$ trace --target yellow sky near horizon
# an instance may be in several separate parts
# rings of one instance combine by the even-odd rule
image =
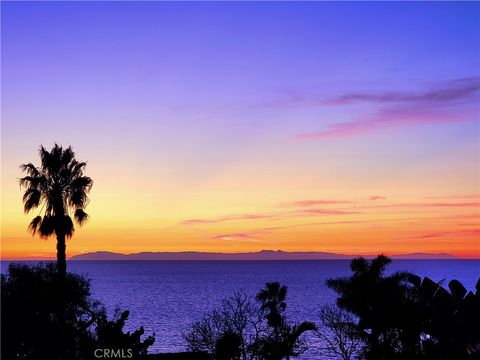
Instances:
[[[479,217],[478,195],[472,194],[438,197],[404,197],[401,201],[382,191],[382,195],[367,192],[340,197],[306,197],[274,193],[259,193],[242,190],[225,193],[219,190],[200,192],[191,197],[189,203],[177,202],[172,194],[166,195],[162,202],[159,198],[141,192],[127,196],[121,190],[121,181],[109,191],[101,192],[102,183],[100,179],[91,194],[91,202],[87,209],[91,217],[85,226],[77,229],[73,238],[67,242],[67,257],[86,252],[105,251],[128,253],[147,251],[186,251],[247,252],[268,249],[290,251],[318,251],[365,255],[378,253],[401,254],[416,252],[447,253],[466,258],[480,258],[478,221]],[[22,214],[21,193],[18,187],[16,192],[10,192],[2,197],[2,258],[55,258],[55,239],[42,240],[27,233],[26,227],[35,214]]]

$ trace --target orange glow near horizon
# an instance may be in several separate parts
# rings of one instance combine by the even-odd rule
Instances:
[[[448,253],[463,258],[480,258],[480,198],[476,189],[478,178],[475,173],[477,165],[459,162],[453,176],[430,162],[431,175],[424,171],[423,178],[411,179],[408,173],[394,172],[388,177],[374,172],[366,178],[355,178],[355,164],[349,164],[350,169],[330,167],[333,178],[325,177],[323,169],[301,169],[294,163],[288,165],[298,169],[287,176],[278,168],[268,168],[269,158],[247,156],[238,167],[222,172],[206,181],[201,178],[195,180],[163,175],[157,170],[148,177],[123,176],[113,177],[120,171],[114,166],[105,166],[81,150],[76,151],[80,160],[85,157],[94,159],[87,165],[87,175],[95,179],[87,210],[91,218],[84,227],[78,228],[67,244],[67,257],[86,252],[105,251],[128,253],[148,251],[167,251],[253,252],[263,250],[316,251],[363,255],[416,253]],[[24,214],[17,180],[20,175],[17,161],[3,162],[2,185],[2,258],[33,259],[55,257],[55,239],[42,240],[27,233],[27,226],[36,213]],[[36,162],[36,152],[21,156]],[[463,193],[457,192],[458,188],[466,189]],[[244,174],[257,174],[251,178]]]
[[[130,214],[114,210],[122,208],[113,194],[101,196],[92,191],[91,202],[88,208],[91,219],[84,227],[78,228],[67,244],[67,257],[87,252],[106,251],[129,253],[148,251],[160,251],[250,252],[263,250],[306,251],[332,252],[353,255],[371,255],[382,253],[393,255],[418,252],[431,253],[448,253],[463,258],[480,258],[478,195],[460,195],[453,199],[448,196],[433,199],[426,197],[404,201],[393,201],[390,197],[365,193],[363,197],[325,198],[308,199],[301,197],[274,201],[254,207],[250,204],[254,197],[242,200],[239,195],[230,210],[214,194],[209,198],[217,200],[219,210],[213,207],[199,212],[205,194],[198,194],[200,203],[191,202],[187,205],[162,209],[163,205],[156,205],[158,200],[138,194],[135,201],[131,198],[128,208],[138,210]],[[16,197],[9,193],[4,200],[16,205],[7,207],[2,216],[2,259],[42,259],[55,258],[55,239],[42,240],[27,233],[26,228],[32,214],[24,215],[22,211],[19,191]],[[101,211],[103,206],[108,211]]]

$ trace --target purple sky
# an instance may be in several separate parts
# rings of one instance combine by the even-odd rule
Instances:
[[[165,225],[208,216],[231,219],[258,212],[274,203],[318,199],[378,196],[410,200],[424,196],[478,194],[478,127],[480,75],[479,2],[357,2],[204,3],[168,2],[2,2],[2,185],[7,193],[3,205],[11,209],[18,205],[18,164],[35,159],[39,143],[50,147],[55,141],[73,145],[80,158],[89,160],[89,172],[96,181],[93,209],[102,225],[124,220],[120,214],[113,215],[121,202],[140,211],[126,220],[155,219]],[[4,221],[12,226],[6,237],[19,238],[26,220],[15,207]],[[157,248],[154,243],[147,243],[145,249]],[[136,234],[133,225],[124,231]]]

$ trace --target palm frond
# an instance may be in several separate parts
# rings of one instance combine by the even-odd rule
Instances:
[[[70,170],[73,175],[83,174],[83,171],[87,164],[88,163],[84,162],[72,161],[71,165],[70,166]]]
[[[81,226],[88,221],[89,217],[89,216],[83,209],[79,208],[78,207],[75,211],[74,218],[77,223]]]
[[[85,192],[83,191],[76,191],[72,193],[71,194],[67,200],[69,206],[77,208],[84,208],[88,205],[89,199]]]
[[[458,300],[462,300],[465,296],[467,294],[467,290],[461,282],[457,280],[451,280],[448,285],[449,288],[452,295]]]
[[[336,278],[334,279],[328,279],[326,282],[327,287],[335,291],[340,294],[341,294],[345,291],[350,288],[351,283],[350,278]]]
[[[61,152],[60,157],[62,164],[68,164],[74,159],[75,155],[75,154],[71,146],[69,146]]]
[[[363,257],[358,257],[351,260],[350,265],[351,271],[355,273],[363,273],[367,271],[368,271],[368,260]]]
[[[41,192],[35,188],[28,188],[25,193],[23,197],[24,207],[24,213],[27,213],[33,209],[37,208],[40,204],[41,196]]]
[[[421,277],[415,274],[411,273],[409,273],[407,281],[416,287],[417,289],[420,288],[422,281]]]
[[[384,279],[385,281],[389,282],[389,281],[397,283],[404,282],[411,283],[411,280],[415,281],[415,277],[420,278],[417,276],[407,271],[397,271],[399,272],[395,272],[389,276]]]
[[[39,151],[40,158],[41,162],[41,168],[47,171],[50,168],[51,164],[50,157],[51,159],[50,152],[42,145],[41,144]]]
[[[37,231],[40,227],[40,225],[42,221],[42,217],[40,216],[35,216],[37,217],[33,218],[28,227],[28,230],[33,234],[31,235],[35,235]]]
[[[73,222],[70,216],[64,216],[63,221],[62,228],[63,232],[67,238],[70,238],[73,234],[75,229],[74,226]]]
[[[69,187],[69,195],[67,201],[69,206],[79,208],[85,208],[89,200],[87,195],[92,187],[93,183],[92,179],[86,176],[81,176],[74,179],[71,183]]]
[[[35,184],[37,177],[27,176],[26,176],[22,178],[18,179],[20,187],[36,187]]]
[[[91,178],[86,176],[80,176],[76,178],[71,182],[70,187],[73,191],[80,191],[89,192],[93,184],[93,182]]]
[[[39,228],[38,227],[38,232],[41,238],[47,238],[54,234],[56,226],[55,225],[55,220],[53,216],[44,216]]]
[[[371,272],[377,276],[378,276],[382,275],[387,265],[391,263],[392,261],[390,258],[382,254],[371,260],[370,264],[370,268]]]
[[[30,176],[34,177],[39,176],[40,172],[40,170],[31,163],[26,163],[28,164],[22,164],[19,168],[23,171],[21,172],[25,172]]]
[[[306,321],[294,326],[291,334],[293,339],[298,339],[301,335],[307,331],[315,331],[317,328],[315,324],[316,323]]]

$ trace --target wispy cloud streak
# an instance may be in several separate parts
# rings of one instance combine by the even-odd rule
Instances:
[[[290,206],[307,207],[321,205],[327,205],[346,204],[353,203],[352,201],[342,200],[320,200],[314,199],[312,200],[305,200],[295,201],[288,203],[283,204],[283,205]]]
[[[369,196],[368,199],[369,200],[385,200],[386,198],[386,197],[378,195],[371,195],[373,196]]]
[[[398,240],[398,241],[405,240],[426,239],[430,239],[450,237],[463,237],[468,236],[479,237],[480,235],[480,230],[478,229],[474,229],[470,230],[447,231],[439,232],[435,232],[418,235],[406,237]]]
[[[359,212],[355,211],[336,210],[332,209],[320,209],[314,208],[316,209],[309,209],[299,210],[298,213],[304,215],[342,215],[359,214]]]
[[[418,92],[401,92],[397,91],[375,92],[367,92],[347,93],[326,101],[328,103],[339,105],[348,104],[356,102],[373,102],[387,104],[395,103],[396,104],[407,104],[409,105],[416,104],[423,107],[431,107],[441,105],[462,103],[474,100],[480,89],[480,80],[477,76],[450,80],[429,88],[427,90]]]
[[[180,225],[203,225],[214,224],[233,221],[244,221],[267,220],[271,220],[284,219],[288,218],[321,215],[341,215],[358,214],[359,212],[355,211],[331,209],[313,208],[301,208],[296,210],[267,214],[252,214],[230,215],[211,218],[198,218],[188,219],[180,222]]]
[[[241,215],[230,215],[221,217],[213,218],[204,218],[188,219],[181,222],[182,225],[190,225],[211,224],[225,222],[230,221],[253,220],[270,219],[275,217],[274,215],[258,214],[243,214]]]
[[[380,105],[376,112],[356,120],[335,123],[323,130],[299,134],[297,138],[305,140],[314,140],[339,137],[350,136],[393,127],[408,125],[431,124],[449,123],[476,119],[478,107],[480,84],[480,77],[471,77],[452,80],[437,85],[421,92],[404,92],[388,91],[381,93],[368,92],[360,93],[348,93],[322,102],[323,105],[332,105],[341,106],[356,103],[371,103]],[[475,107],[473,111],[471,104]]]
[[[437,196],[429,196],[423,198],[427,199],[480,199],[480,194],[473,194],[469,195],[455,195]]]
[[[447,202],[435,202],[433,203],[401,203],[397,204],[379,205],[364,206],[361,208],[406,208],[404,207],[413,208],[438,207],[461,207],[459,208],[468,207],[480,207],[480,202],[457,202],[453,203]]]
[[[254,236],[254,232],[241,232],[239,233],[228,233],[216,235],[211,237],[211,239],[215,240],[230,241],[238,241],[238,240],[254,242],[260,242],[262,241]]]

